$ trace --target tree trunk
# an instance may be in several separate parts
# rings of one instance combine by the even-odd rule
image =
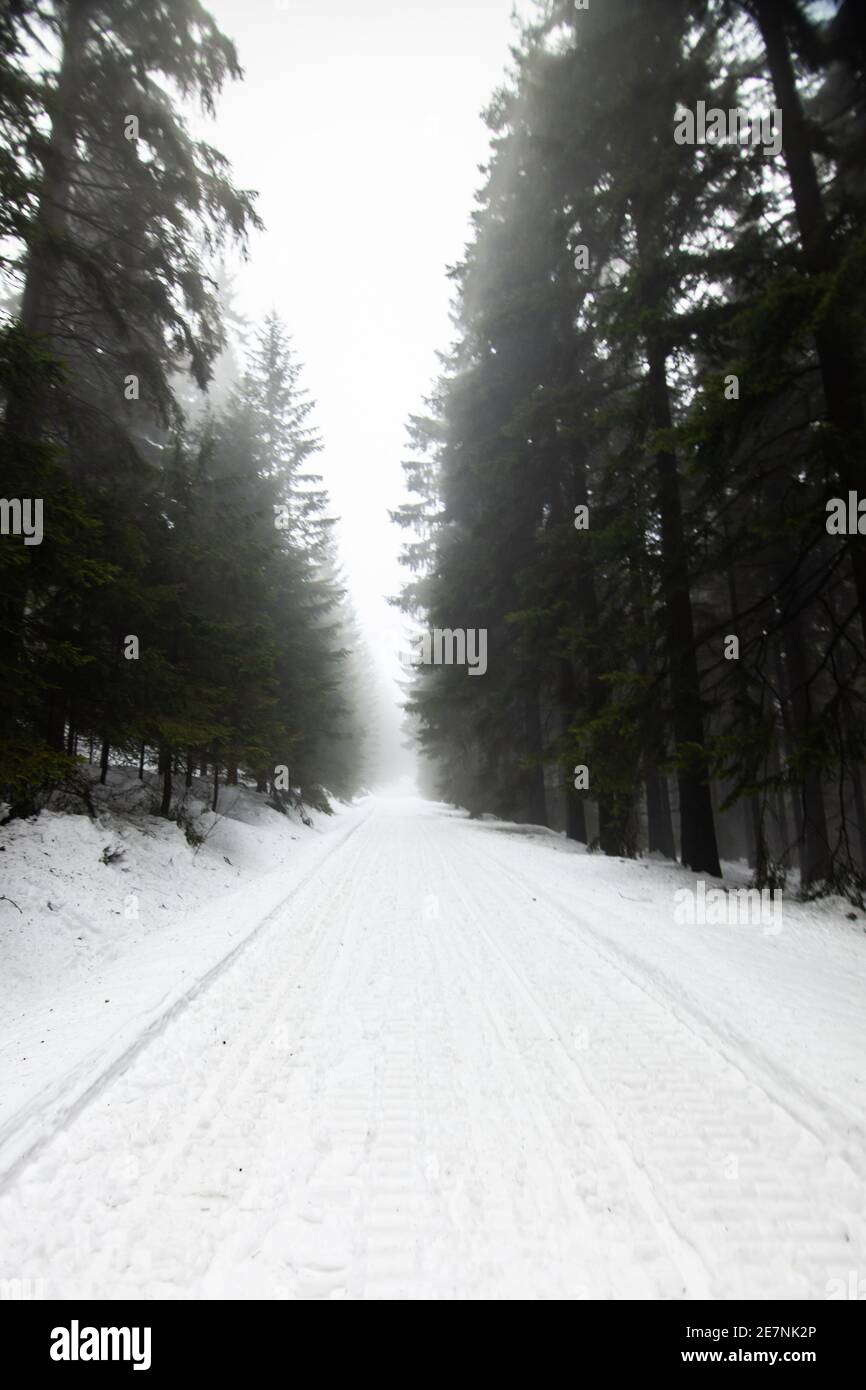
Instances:
[[[775,801],[776,818],[782,843],[782,847],[778,857],[781,863],[789,868],[791,860],[791,837],[788,813],[788,803],[784,787],[780,788],[776,794]]]
[[[144,768],[146,752],[146,746],[144,742],[141,742],[140,751],[138,775],[140,781],[144,781]]]
[[[538,689],[527,692],[524,701],[524,717],[525,747],[531,763],[525,772],[524,781],[527,819],[530,824],[547,826],[548,822],[542,757],[543,753],[543,744]]]
[[[747,796],[741,803],[743,811],[743,824],[748,862],[750,867],[754,869],[758,866],[759,860],[766,862],[768,848],[761,813],[761,804],[757,796]]]
[[[173,787],[172,782],[172,754],[170,749],[164,746],[160,749],[158,770],[162,778],[162,796],[160,808],[160,815],[167,820],[170,816],[171,803]]]
[[[578,542],[573,599],[588,634],[598,634],[599,612],[595,570],[588,548]],[[614,800],[604,787],[595,789],[600,845],[604,853],[619,854],[624,850],[618,828],[618,815]],[[596,717],[610,698],[610,687],[600,679],[596,657],[587,682],[584,697],[591,717]],[[571,458],[570,497],[576,506],[589,506],[586,459],[583,453]],[[576,839],[589,843],[585,802],[573,789],[573,778],[569,776],[568,783],[567,820],[571,816]],[[567,664],[570,686],[561,684],[561,691],[568,693],[567,714],[572,718],[579,705],[579,690],[572,664],[569,660]],[[555,518],[559,523],[565,519],[560,493],[557,497]]]
[[[657,852],[669,859],[676,860],[676,855],[667,778],[663,773],[654,769],[647,774],[646,781],[647,818],[648,828],[648,848],[650,853]]]
[[[849,775],[852,783],[854,809],[857,826],[859,865],[861,874],[866,874],[866,799],[864,793],[861,766],[855,763],[851,768]]]
[[[832,879],[832,854],[829,842],[821,774],[816,760],[808,760],[803,767],[801,782],[793,800],[797,825],[802,889]],[[794,751],[808,738],[812,719],[810,681],[801,614],[795,613],[784,620],[783,637],[786,660],[785,673],[788,701],[791,712],[791,729]]]
[[[696,872],[721,877],[705,743],[703,714],[677,458],[672,448],[659,448],[654,456],[661,537],[662,618],[672,709],[672,723],[678,766],[681,854],[683,864]],[[652,205],[631,200],[640,265],[647,282],[645,307],[657,315],[665,309],[665,277],[658,269],[664,257],[657,245],[656,217]],[[644,339],[647,363],[647,422],[651,430],[669,432],[673,424],[667,375],[667,347],[663,338],[650,330]]]
[[[567,838],[586,845],[588,841],[585,804],[574,788],[572,779],[568,779],[565,786],[565,828]]]
[[[565,826],[567,838],[586,844],[588,841],[585,806],[582,796],[575,789],[571,760],[565,764]],[[562,736],[566,739],[569,722],[577,710],[578,700],[577,685],[571,660],[563,656],[559,664],[559,700],[562,717]]]
[[[655,455],[661,528],[664,624],[673,716],[673,729],[678,757],[685,760],[678,773],[681,825],[681,853],[683,865],[719,878],[721,874],[704,746],[704,730],[689,578],[684,539],[681,503],[676,457],[671,450],[661,449]],[[647,343],[650,426],[655,430],[670,430],[672,423],[666,371],[666,350],[658,341]]]
[[[65,694],[60,690],[51,690],[45,702],[39,702],[33,717],[34,726],[36,731],[50,749],[61,754],[66,750]],[[12,586],[12,580],[7,585],[7,592]]]
[[[759,799],[752,794],[745,799],[743,821],[748,865],[753,869],[759,868],[762,873],[766,865],[768,855]],[[739,635],[741,619],[735,562],[729,557],[727,568],[727,577],[732,630]],[[738,658],[736,662],[736,681],[743,710],[747,711],[749,703],[749,678]],[[752,765],[745,769],[745,780],[748,784],[756,785],[757,768]],[[727,552],[730,556],[729,532],[726,525],[724,531]]]
[[[109,767],[109,763],[110,745],[108,740],[103,740],[101,745],[100,768],[100,784],[105,785],[107,780],[107,775]]]
[[[218,809],[219,787],[219,764],[215,760],[213,771],[213,792],[212,809],[215,814]]]

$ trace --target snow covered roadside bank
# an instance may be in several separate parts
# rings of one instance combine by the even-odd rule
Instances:
[[[365,803],[335,807],[334,815],[283,816],[265,805],[264,799],[242,787],[222,790],[219,815],[201,811],[194,821],[206,836],[200,846],[189,843],[178,825],[145,815],[129,816],[101,807],[98,819],[46,811],[33,821],[15,821],[0,829],[0,1093],[0,1184],[63,1118],[70,1115],[149,1037],[160,1030],[181,1004],[223,968],[260,925],[369,814]],[[113,772],[112,806],[130,774]]]
[[[736,892],[748,873],[742,864],[726,864],[724,881],[704,880],[670,861],[609,859],[538,828],[488,821],[466,823],[479,851],[494,861],[526,916],[527,926],[560,934],[565,945],[576,931],[649,997],[698,1028],[712,1033],[715,1042],[761,1085],[771,1084],[825,1140],[832,1130],[848,1158],[866,1173],[866,916],[841,898],[802,902],[786,891],[762,921],[688,921],[679,910],[684,899],[722,890]],[[562,988],[551,977],[550,990]]]

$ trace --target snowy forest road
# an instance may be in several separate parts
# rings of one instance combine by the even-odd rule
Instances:
[[[529,828],[474,822],[432,803],[381,799],[233,961],[57,1131],[0,1197],[1,1276],[44,1281],[48,1297],[455,1298],[826,1298],[866,1268],[864,1097],[866,939],[795,920],[775,936],[754,927],[680,926],[673,919],[673,891],[692,879],[670,866],[603,860]]]

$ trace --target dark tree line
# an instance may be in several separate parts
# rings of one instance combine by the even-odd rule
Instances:
[[[0,800],[29,813],[51,787],[70,782],[83,755],[101,763],[103,779],[113,758],[161,772],[161,812],[167,816],[184,780],[254,778],[260,789],[290,786],[315,803],[324,787],[349,795],[363,778],[365,666],[339,578],[327,498],[313,465],[319,443],[289,338],[275,316],[263,324],[221,409],[183,409],[227,359],[226,298],[213,268],[227,247],[245,250],[248,233],[259,226],[252,194],[237,188],[221,152],[191,135],[181,109],[194,100],[211,113],[224,83],[242,76],[235,49],[197,0],[15,0],[0,7],[0,257],[4,310],[0,335],[0,491],[5,500],[41,499],[45,533],[38,545],[8,530],[0,539]]]
[[[587,10],[545,0],[521,35],[511,76],[487,111],[492,150],[463,263],[454,268],[456,340],[425,416],[412,421],[413,459],[404,466],[414,500],[395,515],[414,535],[403,556],[412,573],[401,602],[425,627],[488,629],[488,673],[476,680],[454,664],[419,668],[408,701],[437,792],[472,810],[565,827],[569,835],[617,856],[653,849],[716,876],[721,856],[748,854],[758,886],[778,884],[795,867],[805,892],[839,889],[859,898],[866,862],[863,719],[866,526],[830,530],[828,502],[866,496],[864,313],[866,289],[866,11],[857,3],[823,5],[787,0],[593,0]],[[699,104],[776,118],[781,141],[675,139],[678,123]]]

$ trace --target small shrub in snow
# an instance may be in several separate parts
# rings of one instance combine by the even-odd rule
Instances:
[[[205,842],[205,834],[198,822],[198,818],[201,808],[201,803],[195,802],[190,808],[182,804],[177,807],[173,818],[184,833],[187,842],[196,849]]]

